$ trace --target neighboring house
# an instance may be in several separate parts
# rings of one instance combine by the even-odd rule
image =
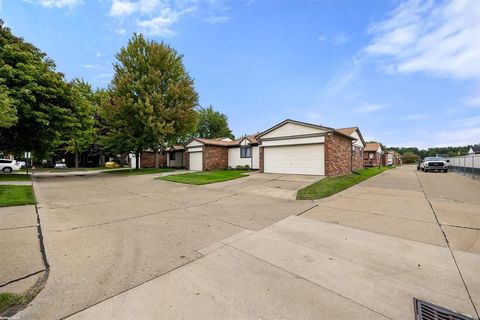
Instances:
[[[385,151],[383,155],[383,160],[382,164],[387,166],[391,166],[393,165],[395,166],[401,164],[401,160],[400,155],[398,152],[394,151]]]
[[[351,172],[352,166],[352,142],[354,138],[339,131],[328,127],[288,119],[255,136],[260,143],[260,172],[271,173],[299,174],[322,175],[333,176],[346,174]]]
[[[228,167],[235,168],[238,166],[244,166],[248,165],[252,169],[259,170],[259,142],[256,140],[255,135],[248,135],[235,141],[237,142],[237,146],[228,146]]]
[[[372,142],[374,143],[367,143],[364,149],[364,166],[369,167],[377,166],[381,166],[382,164],[382,156],[383,152],[381,144],[376,142]]]
[[[252,169],[259,169],[259,153],[258,142],[253,135],[246,136],[234,141],[229,138],[206,139],[202,138],[192,138],[185,146],[186,169],[200,171],[204,171],[231,168],[248,165]]]
[[[155,152],[154,152],[150,150],[145,150],[147,151],[143,151],[140,155],[140,168],[155,168]],[[158,154],[159,158],[159,167],[165,167],[167,164],[167,159],[166,154],[165,152],[161,152]],[[132,167],[135,167],[135,160],[136,159],[132,158]]]
[[[470,148],[468,152],[469,155],[480,154],[480,145],[476,145],[471,147]]]
[[[366,144],[360,131],[358,127],[351,127],[347,128],[343,128],[336,130],[355,139],[352,143],[352,170],[357,170],[363,168],[364,164],[363,155]]]
[[[166,149],[166,167],[182,168],[186,167],[185,147],[179,145],[175,145]]]

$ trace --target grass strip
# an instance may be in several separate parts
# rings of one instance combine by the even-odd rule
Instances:
[[[31,185],[0,185],[0,207],[11,206],[23,205],[34,204],[35,202],[33,193],[33,189]]]
[[[344,190],[365,180],[392,168],[393,167],[368,167],[370,168],[365,168],[346,175],[334,177],[327,177],[302,189],[297,192],[297,200],[311,200],[325,198]]]
[[[198,185],[202,185],[221,182],[227,181],[240,178],[247,176],[248,175],[243,174],[247,171],[243,170],[216,170],[210,171],[188,173],[184,174],[172,175],[156,178],[156,179],[174,182],[187,184]]]

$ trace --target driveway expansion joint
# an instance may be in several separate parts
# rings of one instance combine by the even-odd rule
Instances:
[[[436,212],[427,195],[424,190],[424,189],[417,172],[415,172],[418,182],[425,197],[430,207],[438,225],[443,234],[444,237],[447,244],[447,246],[457,269],[459,275],[462,281],[471,304],[472,305],[478,319],[479,317],[480,320],[480,315],[477,309],[467,285],[462,273],[459,267],[458,263],[451,247],[447,236],[439,220]]]
[[[332,290],[306,278],[274,264],[268,261],[258,257],[250,253],[233,246],[230,244],[224,244],[226,246],[249,256],[253,258],[269,265],[275,268],[283,271],[291,275],[297,279],[300,279],[309,283],[317,287],[327,291],[331,293],[347,300],[361,307],[371,311],[387,319],[394,320],[394,319],[371,308],[356,301],[337,292]]]

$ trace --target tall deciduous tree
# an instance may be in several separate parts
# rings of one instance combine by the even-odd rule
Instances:
[[[16,123],[17,119],[16,115],[17,111],[13,104],[13,100],[9,97],[7,87],[3,85],[0,85],[0,128],[8,128],[12,126]]]
[[[76,121],[71,123],[68,132],[66,144],[66,150],[74,153],[75,167],[78,168],[79,164],[79,154],[91,147],[95,140],[96,135],[95,126],[96,100],[94,93],[91,88],[90,84],[80,79],[74,79],[70,85],[70,94],[72,107],[75,115]]]
[[[52,151],[61,141],[63,133],[70,123],[76,121],[70,102],[69,87],[62,74],[55,72],[55,63],[36,47],[13,35],[10,30],[0,20],[0,84],[5,86],[10,100],[7,104],[16,109],[17,122],[8,128],[0,128],[0,145],[4,151],[19,153],[25,151],[33,151],[38,155],[44,155]]]
[[[172,48],[165,44],[147,40],[140,34],[134,34],[133,38],[129,40],[128,45],[120,50],[116,57],[118,62],[114,64],[115,74],[109,89],[111,101],[111,106],[109,112],[109,131],[106,139],[124,151],[133,151],[137,156],[136,168],[140,167],[138,161],[140,152],[148,148],[153,150],[156,156],[155,167],[159,166],[159,151],[165,147],[165,143],[192,131],[195,125],[196,115],[194,108],[198,105],[198,96],[193,86],[193,80],[186,71],[182,61],[182,57]]]
[[[213,138],[228,137],[233,139],[234,137],[228,125],[228,119],[226,115],[214,110],[212,106],[205,108],[200,108],[198,111],[197,136],[201,138]]]

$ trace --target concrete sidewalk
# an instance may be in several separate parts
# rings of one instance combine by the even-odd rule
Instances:
[[[10,292],[20,294],[24,293],[33,287],[43,276],[45,269],[40,249],[37,226],[37,222],[35,206],[31,205],[21,206],[4,207],[0,208],[0,254],[1,252],[0,292]]]
[[[172,272],[74,315],[71,319],[233,319],[279,319],[413,319],[413,296],[471,315],[475,313],[449,252],[447,248],[377,234],[295,216],[291,216],[263,230],[228,241],[224,241],[206,249],[206,256]]]

